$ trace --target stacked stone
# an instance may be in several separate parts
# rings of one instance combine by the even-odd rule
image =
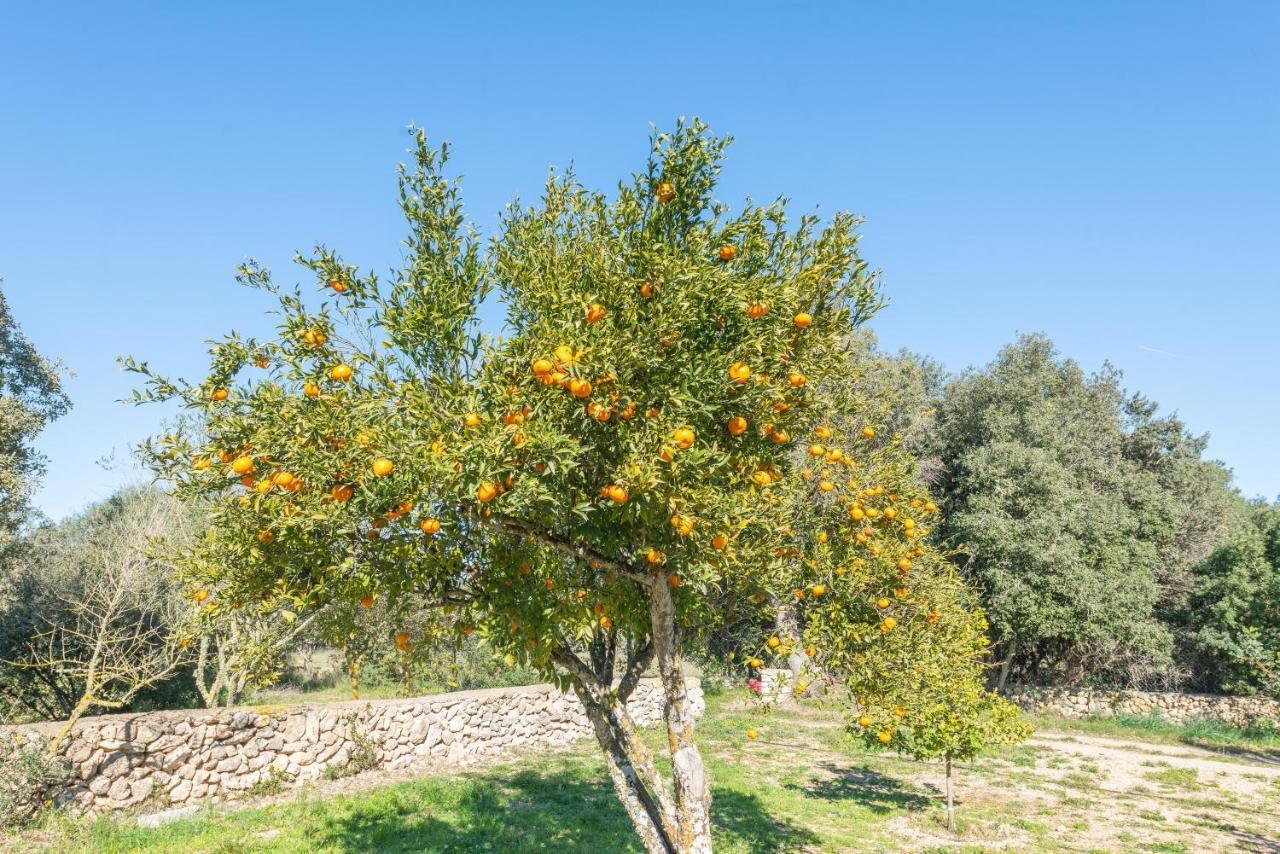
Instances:
[[[1070,719],[1123,715],[1156,716],[1175,723],[1186,723],[1196,720],[1217,720],[1231,726],[1242,727],[1258,724],[1280,726],[1280,701],[1259,697],[1235,697],[1167,692],[1105,691],[1085,689],[1041,688],[1017,686],[1007,691],[1009,698],[1028,711],[1055,715]]]
[[[326,767],[345,765],[362,745],[374,751],[379,767],[394,769],[415,765],[461,766],[484,762],[523,747],[563,745],[594,732],[577,698],[547,684],[516,688],[480,690],[398,700],[104,716],[83,719],[63,751],[75,771],[74,781],[58,799],[61,804],[90,813],[132,808],[151,800],[160,805],[180,805],[205,799],[238,797],[261,781],[289,786],[322,776]],[[643,679],[627,705],[638,725],[662,721],[661,689],[657,680]],[[37,745],[58,729],[53,723],[23,727],[0,727],[0,739],[19,738]],[[697,681],[689,685],[694,715],[701,715],[705,704]]]

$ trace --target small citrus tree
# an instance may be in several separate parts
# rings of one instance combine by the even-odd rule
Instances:
[[[1030,735],[1030,728],[1020,717],[1018,707],[985,688],[988,649],[987,624],[981,613],[966,607],[968,592],[956,577],[938,573],[933,590],[937,602],[943,589],[950,588],[953,606],[931,611],[924,617],[930,633],[926,642],[915,642],[904,634],[885,640],[868,666],[851,668],[849,690],[854,702],[850,729],[870,747],[893,749],[919,760],[943,760],[945,776],[946,821],[948,829],[954,831],[953,761],[971,761],[987,746],[1019,743]],[[877,608],[887,605],[883,599],[876,603]]]
[[[584,189],[571,174],[550,177],[539,205],[510,204],[487,247],[464,222],[457,182],[443,174],[448,152],[415,135],[415,165],[401,170],[400,202],[409,225],[404,265],[387,282],[355,268],[324,247],[302,259],[325,298],[309,302],[251,262],[239,278],[278,297],[279,334],[263,342],[232,335],[214,345],[211,372],[200,384],[175,383],[128,359],[125,365],[149,377],[139,400],[176,397],[202,414],[204,437],[175,432],[147,444],[157,470],[182,493],[215,503],[215,525],[183,562],[192,585],[215,592],[215,608],[284,601],[297,610],[368,597],[417,598],[450,611],[457,632],[476,633],[508,662],[529,665],[577,694],[591,719],[618,796],[649,851],[710,851],[710,787],[698,748],[682,658],[706,633],[736,620],[772,625],[777,602],[803,602],[813,655],[840,672],[877,656],[884,637],[901,635],[904,648],[929,641],[930,614],[953,606],[929,593],[936,558],[921,545],[932,506],[904,477],[901,491],[875,461],[874,427],[836,434],[812,391],[843,371],[847,335],[879,307],[878,281],[858,255],[855,217],[788,221],[783,200],[733,213],[712,197],[726,143],[696,120],[655,136],[646,166],[609,196]],[[660,679],[672,772],[665,779],[627,712],[626,701],[650,666]],[[504,337],[487,339],[477,331],[476,310],[495,289],[507,309]],[[832,476],[802,478],[791,449],[809,436]],[[912,593],[894,600],[891,615],[873,603],[914,570]]]

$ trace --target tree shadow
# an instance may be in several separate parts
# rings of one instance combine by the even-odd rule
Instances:
[[[1218,753],[1269,765],[1280,765],[1280,748],[1264,746],[1226,745],[1192,736],[1187,736],[1180,739],[1182,743],[1208,751]]]
[[[1235,840],[1240,850],[1248,852],[1258,852],[1274,854],[1274,852],[1280,851],[1280,843],[1273,838],[1234,828],[1230,828],[1228,832]]]
[[[376,799],[352,799],[343,804],[326,803],[310,841],[317,849],[352,852],[474,852],[481,851],[642,852],[642,847],[608,780],[588,781],[580,770],[555,770],[481,774],[418,781],[412,786],[395,787]],[[713,822],[718,842],[759,854],[765,854],[817,842],[817,836],[771,815],[756,796],[724,790],[713,795]]]
[[[813,778],[804,785],[788,784],[787,789],[803,792],[806,796],[822,800],[833,801],[851,800],[876,813],[888,813],[906,810],[917,811],[929,807],[933,801],[930,797],[906,786],[902,782],[867,767],[849,767],[827,762],[816,766],[832,775],[825,779]]]
[[[735,791],[713,791],[712,819],[718,845],[732,839],[737,847],[755,854],[772,854],[779,851],[795,850],[818,844],[821,840],[818,836],[807,829],[771,815],[763,806],[757,796]]]

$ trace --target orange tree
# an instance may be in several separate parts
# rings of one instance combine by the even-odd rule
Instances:
[[[801,453],[785,513],[790,557],[808,569],[799,576],[818,579],[779,602],[777,631],[749,654],[748,665],[756,668],[783,657],[804,662],[794,670],[796,694],[804,693],[813,679],[837,685],[847,696],[849,731],[873,749],[893,749],[919,760],[942,759],[945,766],[947,826],[953,830],[952,763],[971,759],[988,745],[1018,743],[1030,733],[1016,706],[984,688],[989,644],[987,621],[953,564],[928,543],[928,523],[938,511],[924,488],[917,461],[904,449],[901,435],[882,435],[871,424],[902,411],[895,391],[866,381],[861,370],[823,382],[815,391],[826,417]],[[850,455],[847,437],[856,433],[856,458]]]
[[[695,120],[654,136],[647,165],[608,196],[584,189],[571,173],[551,176],[539,204],[509,204],[493,239],[484,245],[464,222],[457,180],[446,176],[447,147],[434,148],[417,132],[414,165],[400,170],[400,203],[409,225],[404,264],[384,281],[322,247],[301,260],[323,298],[308,300],[251,262],[239,279],[278,298],[278,331],[269,341],[230,336],[212,345],[212,370],[200,383],[171,382],[131,359],[125,365],[148,376],[139,399],[180,397],[207,425],[201,441],[178,430],[146,445],[158,471],[183,494],[214,502],[214,525],[184,563],[192,585],[214,592],[213,607],[316,607],[338,600],[415,596],[450,610],[458,632],[476,632],[508,661],[530,665],[577,694],[587,711],[620,799],[649,851],[710,850],[710,788],[697,746],[682,656],[710,631],[740,620],[770,625],[778,601],[802,602],[814,656],[843,677],[867,672],[886,638],[898,634],[905,648],[924,642],[951,604],[929,594],[935,560],[921,544],[932,504],[878,476],[871,427],[835,434],[814,391],[844,370],[847,337],[881,304],[877,279],[857,254],[856,217],[787,219],[785,200],[732,212],[712,197],[726,143]],[[624,703],[651,666],[659,675],[672,772],[661,776]],[[487,338],[477,331],[477,308],[495,291],[507,308],[503,337]],[[811,439],[837,476],[800,478],[793,444]],[[914,570],[912,594],[876,606]]]
[[[905,576],[891,594],[878,596],[872,606],[886,614],[872,655],[854,645],[829,644],[846,655],[844,671],[850,676],[846,687],[852,700],[849,729],[873,749],[892,749],[920,760],[943,760],[945,771],[946,824],[949,830],[955,830],[952,778],[953,761],[970,761],[987,746],[1022,742],[1031,732],[1016,706],[984,687],[988,652],[987,621],[980,611],[970,606],[972,595],[949,565],[940,563],[931,568],[927,596],[929,605],[923,620],[908,621],[901,631],[883,632],[902,601],[919,600],[917,580]],[[825,644],[836,622],[828,618],[813,621],[810,644]]]

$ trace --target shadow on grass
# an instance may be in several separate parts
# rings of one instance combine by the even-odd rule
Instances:
[[[718,845],[732,840],[737,846],[754,854],[771,854],[775,852],[803,849],[821,842],[819,837],[807,829],[771,815],[756,796],[736,791],[715,791],[713,795],[712,812],[713,827]]]
[[[1280,765],[1280,747],[1236,745],[1225,744],[1192,736],[1185,736],[1180,739],[1182,743],[1208,751],[1268,765]]]
[[[832,776],[825,779],[814,779],[803,785],[791,784],[788,788],[818,799],[830,801],[851,800],[876,813],[887,813],[905,810],[921,810],[930,806],[931,798],[905,786],[901,782],[865,766],[856,768],[827,763],[822,763],[819,767]]]
[[[580,771],[523,771],[502,775],[456,777],[447,785],[394,788],[375,801],[365,799],[340,805],[326,804],[308,841],[318,849],[353,852],[475,852],[479,851],[636,852],[644,851],[608,780],[586,781]],[[756,796],[724,790],[714,795],[713,820],[718,841],[761,854],[813,844],[818,837],[770,815]]]

